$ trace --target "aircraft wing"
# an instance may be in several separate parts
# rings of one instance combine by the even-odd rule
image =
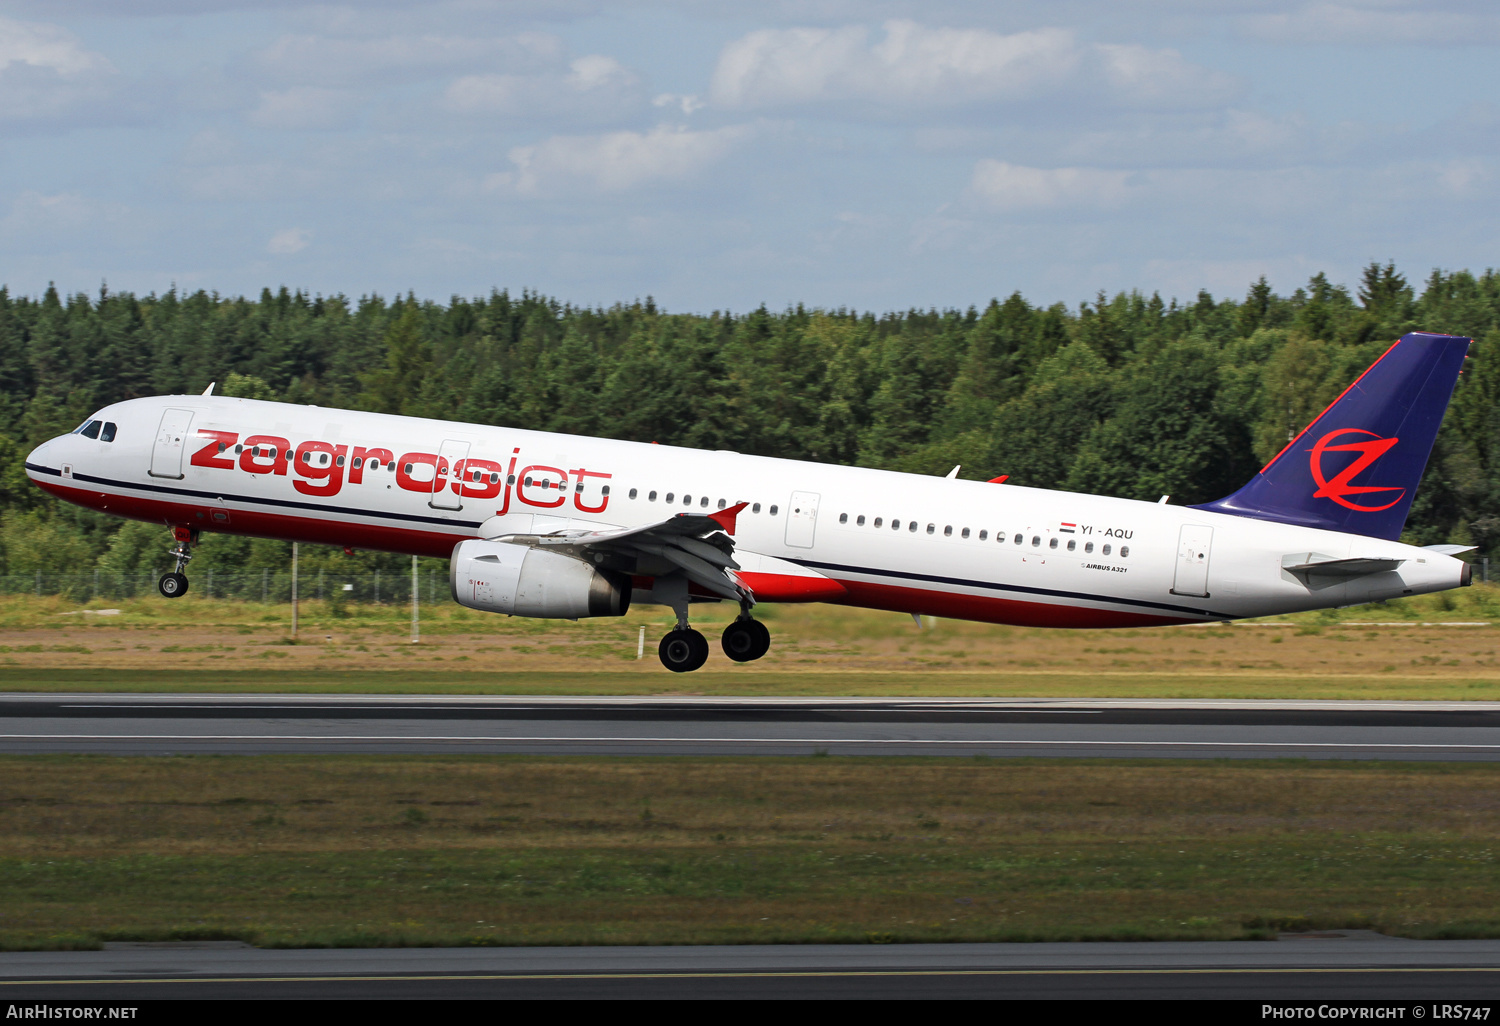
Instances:
[[[712,593],[731,600],[755,602],[752,591],[734,574],[741,566],[733,559],[736,516],[748,503],[743,503],[709,514],[683,513],[644,527],[595,530],[564,530],[540,535],[513,535],[496,539],[562,552],[580,560],[634,574],[659,576],[680,571],[687,579]]]

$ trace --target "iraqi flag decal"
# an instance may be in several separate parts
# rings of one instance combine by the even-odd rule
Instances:
[[[1071,534],[1076,533],[1077,523],[1061,523],[1059,529],[1061,533],[1067,533]]]

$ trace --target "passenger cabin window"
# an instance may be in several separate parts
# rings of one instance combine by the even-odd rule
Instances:
[[[352,469],[361,469],[363,461],[363,457],[357,457],[352,460]],[[375,465],[375,461],[372,461],[372,469]]]
[[[982,529],[978,535],[978,540],[983,541],[987,540],[988,534],[987,530]]]
[[[1057,549],[1059,544],[1059,539],[1053,536],[1049,541],[1049,548],[1053,549]]]
[[[1129,546],[1122,546],[1119,551],[1119,555],[1122,559],[1128,557],[1129,553]]]
[[[1031,541],[1032,547],[1040,547],[1041,541],[1040,536],[1033,536]]]
[[[961,538],[967,539],[970,535],[970,529],[966,527],[961,530]]]
[[[1076,550],[1076,540],[1070,539],[1067,543],[1067,551],[1071,552]]]
[[[935,534],[935,525],[931,523],[927,524],[926,532],[930,535]]]
[[[1094,549],[1094,542],[1086,542],[1084,548],[1085,553],[1092,553]]]
[[[753,504],[751,508],[753,513],[759,514],[761,510],[761,504],[757,502]]]
[[[879,528],[883,526],[883,518],[878,517],[873,520],[873,525],[875,528]]]
[[[1023,544],[1023,536],[1020,534],[1016,534],[1013,540],[1014,544],[1019,545]]]
[[[631,488],[628,493],[628,498],[631,500],[637,500],[638,490],[635,488]]]
[[[848,516],[847,513],[841,513],[839,517],[839,524],[847,524],[848,520]]]
[[[859,515],[856,519],[856,526],[865,526],[865,515]]]
[[[918,523],[915,521],[910,521],[908,527],[909,532],[914,533],[918,530]]]
[[[669,504],[673,503],[675,498],[675,493],[668,492],[665,496],[665,502]]]
[[[774,504],[770,506],[768,511],[770,516],[776,516],[778,513],[778,506]]]
[[[892,519],[891,524],[892,530],[900,530],[901,522],[897,519]]]
[[[611,489],[609,485],[603,485],[601,491],[601,495],[607,498],[610,494]]]
[[[1104,544],[1101,551],[1104,556],[1109,556],[1111,553],[1111,544]]]
[[[648,501],[656,501],[657,497],[657,493],[654,489],[648,493]]]
[[[726,500],[721,498],[717,503],[717,508],[722,510],[722,509],[726,508],[727,504]]]
[[[700,498],[700,507],[706,508],[709,504],[709,499],[706,495]],[[720,505],[722,509],[722,501]]]

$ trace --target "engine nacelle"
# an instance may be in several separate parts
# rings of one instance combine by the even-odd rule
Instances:
[[[632,584],[629,577],[595,567],[564,554],[518,544],[472,539],[456,544],[450,562],[450,580],[454,600],[469,608],[528,617],[577,619],[583,617],[623,615],[629,608]]]

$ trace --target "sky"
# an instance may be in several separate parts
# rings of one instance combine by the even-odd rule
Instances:
[[[15,292],[171,289],[253,295],[283,285],[317,294],[450,296],[530,289],[582,306],[653,298],[666,310],[966,307],[1018,290],[1033,302],[1078,304],[1102,290],[1239,296],[1262,273],[1285,295],[1319,271],[1351,286],[1366,263],[1393,260],[1406,275],[1492,266],[1500,223],[1500,8],[1490,0],[984,0],[740,0],[733,4],[683,0],[373,0],[339,5],[270,0],[0,0],[0,282]]]

